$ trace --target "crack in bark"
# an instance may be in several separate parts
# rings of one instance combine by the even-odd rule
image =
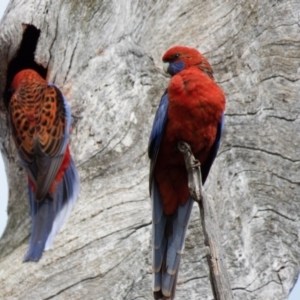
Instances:
[[[68,69],[66,73],[66,75],[63,82],[65,84],[66,81],[69,73],[70,72],[73,61],[74,55],[78,45],[78,38],[75,45],[75,47],[73,49],[71,56],[69,65]]]
[[[256,37],[257,38],[258,38],[266,31],[270,29],[276,29],[282,27],[289,27],[293,26],[297,24],[297,22],[292,22],[294,23],[286,24],[281,24],[273,26],[274,25],[270,25],[263,29]],[[281,44],[285,45],[286,44],[273,42],[270,44],[275,45],[283,45]],[[290,45],[290,40],[289,43]]]
[[[273,172],[271,172],[272,176],[274,176],[282,180],[287,181],[287,182],[292,184],[295,185],[300,185],[300,181],[296,182],[298,181],[293,181],[285,177],[279,175]]]
[[[281,266],[278,270],[275,270],[276,273],[279,280],[279,284],[280,283],[282,287],[282,290],[284,293],[283,282],[280,275],[280,270],[285,269],[285,266]]]
[[[251,290],[250,290],[245,287],[240,287],[232,288],[233,291],[238,290],[243,290],[249,293],[253,293],[265,287],[271,283],[273,282],[279,285],[281,285],[280,283],[275,281],[275,280],[272,279],[272,280],[267,281],[266,283],[262,285],[255,289]],[[248,285],[249,287],[252,283],[249,285]],[[257,278],[253,281],[254,282]]]
[[[140,229],[145,228],[143,227],[147,227],[152,224],[152,221],[149,221],[151,222],[140,224],[142,225],[132,226],[127,228],[129,229],[127,230],[132,231],[125,236],[120,238],[118,243],[119,243],[123,240],[127,239],[129,237],[133,234],[135,233]]]
[[[272,75],[261,79],[260,82],[261,83],[267,81],[271,79],[277,78],[279,78],[277,77],[282,78],[290,82],[294,82],[292,83],[299,81],[300,79],[300,78],[293,79],[285,77],[286,76],[279,74],[275,74],[277,75]]]
[[[97,8],[99,9],[94,9],[92,13],[90,13],[89,23],[90,21],[91,23],[91,21],[98,12],[101,11],[101,7]],[[110,18],[109,18],[103,23],[102,27],[108,22]],[[88,10],[90,8],[89,6]],[[95,8],[94,6],[93,8]],[[103,19],[102,17],[101,19]]]
[[[152,271],[150,272],[147,271],[147,269],[145,270],[146,269],[142,269],[142,273],[143,272],[140,280],[139,281],[139,282],[143,282],[145,278],[146,277],[150,275],[152,276]],[[144,297],[139,295],[133,298],[130,298],[130,300],[139,299],[146,299],[146,300],[148,299]],[[126,300],[127,296],[128,296],[130,291],[128,293],[123,299]]]
[[[270,155],[278,157],[285,160],[289,161],[293,163],[297,163],[300,162],[300,160],[291,159],[291,158],[282,155],[282,154],[274,152],[260,148],[257,148],[249,146],[235,145],[231,145],[229,148],[225,149],[222,151],[220,151],[218,156],[224,153],[229,152],[233,149],[241,149],[246,150],[257,151]]]
[[[125,187],[119,188],[110,192],[106,193],[101,196],[96,198],[90,202],[91,204],[95,202],[97,202],[102,199],[108,196],[116,194],[119,192],[124,191],[130,190],[133,188],[138,186],[142,184],[142,182],[146,180],[145,178],[149,176],[148,175],[144,175],[140,180],[136,182],[136,184]],[[115,205],[105,208],[103,209],[109,209],[115,206],[118,206],[125,203],[132,202],[137,202],[142,201],[147,199],[148,198],[143,198],[139,200],[133,200],[119,203]]]
[[[91,245],[95,242],[99,241],[102,239],[104,239],[117,233],[121,233],[123,231],[132,230],[134,230],[124,237],[120,237],[119,240],[123,240],[130,236],[138,230],[144,227],[146,227],[152,224],[152,221],[151,221],[147,223],[143,223],[139,225],[123,228],[120,229],[109,233],[105,235],[93,240],[79,248],[77,248],[73,251],[67,254],[68,255],[75,253],[80,250]],[[78,238],[75,238],[62,245],[63,247],[70,242]]]
[[[90,216],[89,217],[89,218],[93,218],[106,211],[107,210],[109,210],[116,207],[124,205],[127,205],[131,203],[136,203],[148,200],[145,198],[141,198],[143,199],[136,200],[132,200],[124,202],[118,203],[117,203],[114,205],[106,208],[100,209],[101,210],[95,213]],[[79,224],[86,220],[84,219],[79,222],[75,224]],[[80,213],[80,212],[81,211],[77,212]]]
[[[58,16],[56,19],[56,23],[54,36],[52,42],[49,47],[49,53],[50,55],[49,60],[47,65],[47,69],[49,69],[49,65],[52,59],[52,49],[56,40],[58,33]],[[54,82],[54,79],[53,80]]]
[[[198,259],[196,260],[190,260],[190,263],[194,264],[198,263],[202,263],[201,262],[207,259],[207,255],[205,252],[205,255],[204,255]],[[185,251],[189,249],[193,249],[192,248],[188,247],[185,247]]]
[[[186,280],[182,281],[178,281],[177,285],[179,286],[180,285],[185,284],[192,281],[200,279],[208,279],[207,275],[202,275],[204,276],[198,276],[192,277]]]
[[[109,210],[116,207],[129,204],[130,203],[135,203],[142,202],[147,200],[147,198],[141,198],[143,199],[136,200],[132,200],[124,202],[118,203],[115,205],[105,208],[105,210]]]
[[[97,278],[102,278],[104,277],[110,272],[121,264],[131,255],[135,252],[137,251],[135,250],[132,252],[131,252],[127,255],[118,263],[112,267],[112,268],[105,272],[104,273],[100,273],[94,276],[90,276],[82,279],[62,289],[55,294],[43,299],[43,300],[47,300],[52,299],[67,290],[73,287],[86,281],[93,280]]]
[[[252,169],[245,169],[238,172],[236,172],[232,175],[235,177],[238,175],[239,175],[243,173],[247,173],[249,172],[253,173],[251,172],[259,173],[263,173],[265,174],[266,172],[258,170]],[[259,185],[261,182],[258,182]],[[233,181],[235,180],[234,178]]]
[[[89,242],[85,244],[81,247],[80,248],[78,247],[72,251],[71,251],[67,253],[63,256],[60,257],[56,260],[58,261],[66,257],[67,256],[71,255],[79,251],[80,251],[85,248],[89,248],[89,246],[104,239],[113,235],[121,232],[127,230],[127,228],[122,228],[118,230],[116,230],[114,231],[102,236],[92,240]],[[62,247],[64,246],[63,244]],[[49,265],[51,264],[50,262]],[[134,251],[136,251],[135,249]]]
[[[135,282],[136,281],[132,280],[130,285],[127,289],[125,296],[122,298],[125,300],[129,294],[133,289]]]
[[[298,219],[293,219],[286,216],[273,209],[269,208],[265,208],[267,209],[258,209],[257,212],[272,212],[282,217],[283,218],[288,220],[294,222],[298,221]]]
[[[258,110],[254,112],[248,112],[244,114],[245,113],[239,113],[241,114],[237,113],[227,113],[226,112],[225,117],[238,117],[251,116],[256,115],[262,111],[260,108],[259,110]]]
[[[300,114],[297,114],[297,116],[295,118],[289,119],[283,116],[269,115],[265,116],[268,118],[273,118],[286,121],[289,122],[293,122],[299,119],[299,116]]]

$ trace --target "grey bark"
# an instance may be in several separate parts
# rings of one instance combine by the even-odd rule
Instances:
[[[0,24],[0,94],[4,91],[8,63],[16,54],[22,38],[22,24],[32,24],[42,30],[35,56],[36,62],[48,68],[47,78],[61,89],[70,103],[74,120],[71,149],[79,170],[82,184],[80,196],[69,220],[55,240],[54,247],[45,253],[39,263],[21,263],[29,238],[29,215],[25,174],[17,161],[16,152],[7,126],[5,107],[0,108],[0,142],[9,181],[8,225],[0,244],[0,299],[151,299],[151,251],[150,247],[151,208],[148,192],[148,172],[147,143],[155,111],[169,79],[162,73],[160,57],[174,43],[198,48],[212,64],[217,80],[227,95],[226,125],[221,147],[205,188],[207,193],[212,196],[221,227],[221,244],[235,299],[286,299],[299,271],[300,247],[299,239],[300,183],[299,177],[300,113],[299,90],[300,4],[295,1],[250,1],[246,0],[182,1],[145,1],[89,0],[24,1],[12,0]],[[177,299],[212,299],[203,235],[201,231],[198,211],[195,206],[189,229],[177,287]]]
[[[197,203],[199,207],[200,217],[202,229],[206,247],[207,245],[207,254],[206,256],[209,269],[209,275],[212,292],[215,300],[233,300],[233,296],[229,276],[224,264],[224,255],[220,240],[220,229],[212,198],[207,196],[203,189],[201,173],[201,163],[195,158],[190,145],[185,142],[181,141],[178,144],[178,149],[183,153],[186,168],[188,175],[188,185],[190,194]]]

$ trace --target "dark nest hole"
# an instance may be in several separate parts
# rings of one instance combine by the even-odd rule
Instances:
[[[9,102],[12,95],[12,92],[10,88],[13,79],[16,74],[20,71],[24,69],[32,69],[39,73],[43,78],[46,78],[47,72],[47,68],[45,68],[35,62],[34,57],[35,52],[40,34],[40,30],[33,25],[23,24],[24,28],[23,36],[21,44],[16,56],[14,57],[8,65],[6,85],[3,95],[3,98],[6,109],[8,109]]]

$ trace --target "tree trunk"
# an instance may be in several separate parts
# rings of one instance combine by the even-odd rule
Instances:
[[[71,150],[80,173],[81,183],[80,196],[68,221],[56,238],[53,249],[45,252],[39,263],[21,263],[29,238],[29,212],[25,173],[18,161],[7,123],[6,96],[1,108],[0,119],[0,140],[9,182],[8,225],[0,242],[0,299],[152,299],[151,282],[151,207],[148,191],[148,171],[147,144],[155,111],[169,79],[162,73],[161,56],[169,47],[178,44],[195,47],[206,56],[213,66],[216,80],[226,93],[227,101],[225,132],[220,150],[205,187],[207,193],[212,195],[221,228],[221,243],[233,293],[236,299],[286,299],[299,271],[300,250],[299,233],[300,190],[299,186],[300,104],[299,98],[300,82],[299,60],[300,34],[299,20],[300,4],[295,1],[201,0],[148,1],[88,0],[24,1],[12,0],[0,24],[0,92],[6,94],[11,77],[18,68],[35,66],[62,90],[71,105],[73,120]],[[195,205],[179,274],[176,299],[212,299],[204,241],[200,223],[198,209]],[[34,57],[34,34],[40,30]]]

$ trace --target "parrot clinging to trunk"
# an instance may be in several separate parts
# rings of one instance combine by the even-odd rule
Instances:
[[[15,75],[11,86],[13,93],[9,105],[9,116],[12,133],[19,157],[28,175],[28,186],[31,217],[31,233],[28,251],[25,255],[24,261],[40,261],[43,251],[51,247],[55,236],[67,218],[75,202],[79,192],[79,177],[69,149],[69,145],[71,121],[71,115],[69,105],[61,92],[55,85],[47,83],[38,73],[30,69],[25,69]]]
[[[178,149],[178,142],[183,141],[189,144],[195,157],[201,162],[202,183],[204,184],[219,147],[224,121],[225,99],[224,93],[214,80],[212,68],[209,63],[196,49],[180,46],[174,46],[163,55],[164,70],[172,76],[167,89],[161,99],[154,121],[148,147],[148,154],[151,161],[150,166],[150,191],[152,203],[152,237],[153,259],[152,265],[153,277],[153,293],[155,299],[174,299],[177,279],[181,255],[183,251],[186,233],[193,204],[193,200],[189,194],[188,183],[188,178],[183,155]]]

